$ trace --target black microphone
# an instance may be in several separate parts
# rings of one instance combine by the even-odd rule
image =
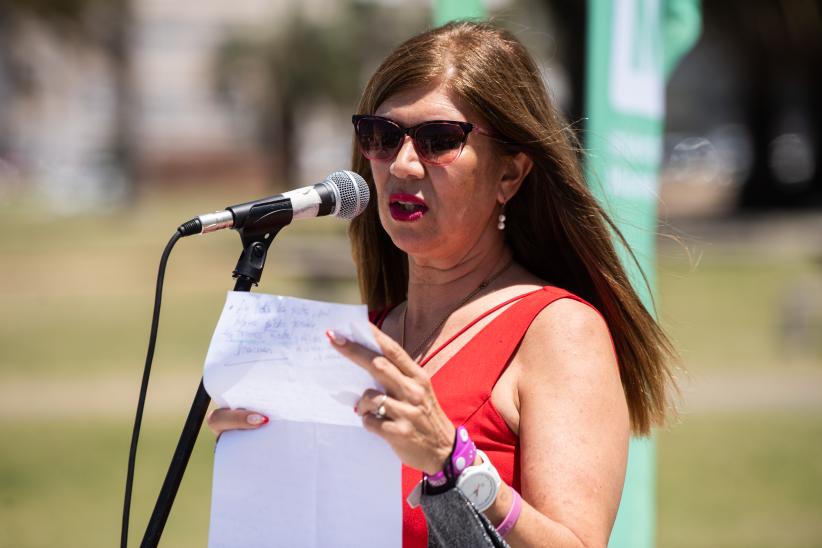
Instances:
[[[364,211],[370,199],[370,193],[367,183],[359,174],[349,171],[336,171],[319,183],[280,194],[228,207],[224,210],[201,215],[181,225],[178,229],[183,236],[208,233],[227,228],[241,230],[248,235],[266,233],[290,224],[293,220],[331,215],[346,219],[352,219]]]

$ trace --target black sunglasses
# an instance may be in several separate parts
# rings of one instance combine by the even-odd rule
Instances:
[[[390,160],[396,156],[402,145],[405,135],[410,135],[415,150],[421,161],[428,164],[439,166],[447,165],[458,158],[467,140],[468,135],[472,130],[484,135],[493,136],[493,134],[470,122],[439,120],[426,121],[412,127],[406,128],[387,118],[371,115],[353,115],[352,119],[361,153],[369,160]]]

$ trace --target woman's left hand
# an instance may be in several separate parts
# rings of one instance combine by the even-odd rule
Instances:
[[[437,401],[428,375],[403,349],[399,344],[375,327],[371,327],[382,354],[376,353],[331,331],[326,332],[333,346],[344,356],[365,370],[386,389],[385,394],[373,389],[366,390],[357,405],[356,410],[361,417],[365,428],[386,440],[405,465],[433,475],[441,471],[452,450],[455,428]],[[384,412],[383,419],[377,416],[381,406]]]

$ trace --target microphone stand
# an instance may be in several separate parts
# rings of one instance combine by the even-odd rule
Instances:
[[[184,425],[181,434],[141,543],[141,548],[155,548],[159,542],[206,413],[211,400],[201,379]],[[243,250],[232,274],[235,279],[234,291],[250,291],[252,287],[259,284],[269,247],[277,233],[293,219],[289,200],[286,198],[266,205],[264,214],[256,220],[261,222],[250,223],[238,230],[243,244]]]

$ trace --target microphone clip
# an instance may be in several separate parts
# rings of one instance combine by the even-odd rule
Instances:
[[[234,220],[233,227],[239,232],[245,244],[246,238],[255,238],[273,231],[277,232],[293,220],[293,213],[291,200],[287,196],[277,195],[263,201],[249,202],[228,207],[226,210],[231,212]]]
[[[261,238],[249,240],[243,239],[243,250],[239,258],[236,266],[232,274],[233,278],[244,280],[247,284],[255,286],[259,284],[261,277],[264,268],[268,250],[275,236],[279,229]]]
[[[291,223],[292,219],[291,203],[288,198],[277,196],[267,201],[250,204],[241,204],[227,208],[234,215],[235,221],[239,220],[234,227],[239,233],[243,246],[243,250],[232,274],[235,279],[242,279],[255,286],[259,284],[265,264],[268,250],[274,239],[281,229]]]

